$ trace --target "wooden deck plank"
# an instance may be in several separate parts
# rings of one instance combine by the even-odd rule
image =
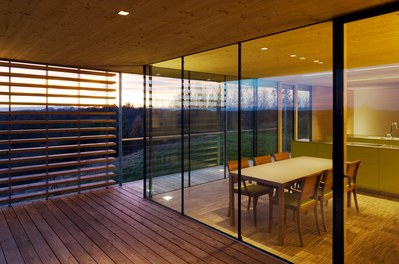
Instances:
[[[142,182],[129,184],[122,188],[115,186],[106,189],[86,191],[81,194],[73,194],[55,197],[51,197],[48,201],[38,201],[18,204],[10,208],[0,208],[0,263],[30,263],[25,259],[21,256],[29,252],[36,252],[35,263],[57,263],[57,259],[61,263],[143,263],[169,264],[204,263],[230,264],[249,263],[253,264],[274,263],[274,259],[236,241],[215,232],[210,229],[153,202],[142,198]],[[26,249],[21,249],[22,241],[31,245]],[[17,234],[18,242],[16,242],[14,233]]]
[[[127,258],[131,254],[140,255],[149,262],[164,264],[169,263],[163,258],[144,244],[143,244],[137,239],[129,235],[126,231],[121,228],[115,223],[109,219],[99,212],[98,212],[96,208],[85,202],[86,198],[84,195],[73,196],[64,198],[63,201],[67,200],[69,204],[74,203],[74,207],[82,210],[86,212],[95,220],[99,221],[104,227],[114,234],[123,242],[122,246],[117,245],[120,250],[124,249],[128,253]]]
[[[137,219],[141,219],[139,220],[149,222],[158,226],[176,235],[180,241],[180,239],[186,243],[191,243],[196,246],[202,249],[205,252],[198,252],[194,251],[193,253],[199,254],[197,256],[202,258],[202,259],[206,258],[213,263],[218,263],[222,262],[227,263],[241,263],[237,259],[230,256],[221,251],[214,247],[201,240],[194,234],[189,234],[176,227],[164,220],[142,210],[135,204],[137,203],[132,203],[132,200],[128,200],[123,204],[131,211],[138,212]],[[121,197],[112,194],[109,192],[105,195],[111,198],[116,202],[121,200]],[[119,193],[118,191],[113,194]],[[216,259],[212,258],[213,255]],[[102,198],[104,196],[98,196]]]
[[[151,236],[146,235],[146,232],[141,232],[135,228],[135,225],[131,223],[133,221],[129,217],[122,212],[118,210],[112,210],[113,206],[108,206],[108,203],[100,201],[100,202],[93,199],[86,194],[83,194],[78,197],[81,198],[84,196],[84,201],[108,219],[112,221],[122,229],[133,237],[142,242],[143,244],[148,246],[154,252],[150,252],[150,254],[155,254],[160,256],[170,263],[177,264],[188,263],[164,247],[156,240],[151,239]]]
[[[170,213],[168,209],[159,206],[153,203],[149,203],[145,200],[138,196],[137,196],[139,188],[141,188],[136,185],[129,185],[124,186],[120,193],[125,194],[125,198],[134,200],[140,204],[140,210],[143,210],[153,214],[157,213],[161,215],[160,217],[184,231],[189,232],[199,238],[203,238],[205,236],[212,237],[214,243],[218,246],[229,245],[230,247],[223,248],[226,252],[226,253],[246,263],[264,263],[264,254],[258,251],[254,250],[249,250],[243,247],[232,240],[223,236],[214,236],[215,232],[211,230],[186,219],[180,216],[172,219],[169,217]],[[273,263],[271,258],[267,263]],[[275,263],[281,263],[276,260]],[[122,200],[124,197],[121,197]]]
[[[131,223],[133,221],[135,226],[139,227],[142,231],[147,233],[154,237],[158,237],[159,241],[163,246],[168,247],[169,250],[175,254],[189,263],[207,263],[201,259],[203,258],[197,256],[192,252],[192,248],[187,248],[186,242],[181,240],[173,234],[151,223],[147,223],[146,219],[140,218],[137,214],[121,204],[114,201],[114,200],[107,197],[102,193],[93,199],[100,199],[113,205],[115,209],[122,212],[127,215],[130,219],[126,219]],[[95,195],[92,193],[88,193],[88,195]]]
[[[95,261],[99,263],[106,263],[104,264],[115,263],[98,245],[77,226],[57,207],[51,202],[53,201],[49,201],[45,203],[37,203],[36,206],[42,213],[43,217],[50,218],[49,223],[56,223],[51,219],[51,215],[47,214],[48,213],[43,213],[44,209],[50,211],[51,213],[62,226],[64,228],[71,234],[75,240],[79,242],[82,246]]]
[[[92,199],[100,203],[105,204],[104,206],[114,214],[119,215],[121,219],[144,234],[145,234],[153,239],[172,253],[190,263],[204,263],[198,258],[197,258],[189,252],[181,248],[176,244],[169,240],[169,237],[160,237],[160,234],[154,231],[150,228],[141,224],[133,218],[132,218],[125,212],[125,208],[121,206],[114,204],[116,203],[112,200],[105,201],[100,198],[90,195]]]
[[[76,259],[80,263],[96,263],[94,260],[86,251],[81,245],[80,240],[75,240],[71,235],[64,227],[51,213],[44,204],[46,204],[41,202],[36,204],[35,202],[36,208],[43,217],[61,240],[70,251],[71,253]],[[61,220],[63,221],[66,219],[64,218]]]
[[[0,242],[5,258],[8,263],[24,263],[24,261],[16,243],[12,234],[9,228],[3,213],[4,207],[0,212]]]
[[[111,243],[108,239],[97,232],[92,225],[87,223],[80,215],[75,213],[71,208],[60,199],[53,199],[52,202],[76,225],[88,236],[115,262],[119,263],[134,263],[130,260]],[[94,226],[99,224],[98,223],[92,223]]]
[[[18,206],[14,208],[15,214],[18,218],[24,229],[32,244],[40,258],[43,263],[60,263],[59,261],[43,237],[40,232],[36,227],[23,207]]]
[[[46,240],[48,244],[52,249],[54,253],[57,257],[61,263],[79,263],[70,252],[66,246],[65,246],[57,235],[51,228],[37,210],[31,205],[25,205],[25,208],[28,213],[38,229],[39,229],[42,235]]]
[[[11,207],[3,209],[3,213],[4,215],[19,249],[23,258],[25,263],[42,263],[40,258],[33,246],[32,243],[27,235],[18,219]]]
[[[4,253],[0,242],[0,264],[6,264],[6,261]],[[0,212],[1,214],[1,209]]]

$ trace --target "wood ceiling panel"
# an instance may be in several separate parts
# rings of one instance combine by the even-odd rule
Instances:
[[[28,61],[131,72],[141,72],[142,65],[190,54],[265,35],[330,19],[337,16],[388,2],[388,0],[351,0],[322,1],[318,0],[278,0],[272,1],[254,0],[242,1],[190,0],[184,1],[172,0],[168,1],[140,0],[133,1],[125,0],[76,0],[72,1],[56,0],[1,0],[0,5],[0,57]],[[130,11],[130,16],[123,17],[116,14],[120,10]]]

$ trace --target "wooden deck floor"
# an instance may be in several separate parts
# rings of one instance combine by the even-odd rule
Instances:
[[[254,249],[248,247],[152,202],[141,198],[141,186],[137,184],[125,184],[122,188],[115,186],[105,189],[52,198],[47,201],[38,201],[1,208],[0,215],[0,263],[154,263],[221,263],[254,263],[281,263],[281,262]]]
[[[360,213],[357,213],[353,206],[347,210],[346,232],[347,240],[346,250],[348,258],[348,263],[399,263],[399,230],[398,226],[399,220],[399,201],[384,199],[367,195],[358,194]],[[316,230],[313,209],[306,214],[302,214],[302,228],[305,247],[300,247],[296,225],[292,218],[292,214],[288,214],[285,236],[285,246],[280,246],[277,242],[277,214],[274,213],[272,232],[267,233],[268,215],[268,198],[263,196],[259,199],[258,208],[258,226],[254,228],[252,210],[246,211],[247,197],[242,198],[242,230],[243,240],[267,251],[296,263],[331,263],[332,255],[332,201],[329,202],[329,206],[325,207],[327,223],[327,232],[322,232],[322,235],[318,235]],[[227,216],[228,204],[228,179],[195,186],[185,189],[185,214],[233,236],[237,236],[237,226],[231,227]],[[181,191],[175,191],[153,196],[154,200],[176,210],[180,210]],[[172,198],[166,200],[166,196]]]

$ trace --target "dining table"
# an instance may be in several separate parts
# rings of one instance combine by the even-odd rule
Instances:
[[[330,159],[304,156],[301,156],[275,162],[253,166],[241,169],[241,180],[248,180],[275,188],[278,201],[278,221],[279,225],[278,234],[278,241],[280,245],[284,245],[284,236],[285,230],[284,219],[285,215],[284,204],[284,195],[285,189],[291,186],[300,179],[332,168],[332,160]],[[239,171],[236,170],[229,172],[229,194],[230,210],[229,214],[230,218],[230,225],[235,226],[234,185],[233,177],[238,177]]]

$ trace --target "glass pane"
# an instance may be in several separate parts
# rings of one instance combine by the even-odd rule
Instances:
[[[147,152],[146,160],[147,180],[147,189],[149,197],[170,207],[181,212],[181,200],[180,196],[181,182],[181,170],[182,166],[181,157],[182,150],[181,131],[182,122],[181,99],[181,71],[179,68],[175,69],[162,68],[158,65],[154,65],[149,67],[147,74]],[[181,65],[180,58],[169,62],[172,64]]]
[[[310,193],[303,189],[310,184],[306,184],[310,180],[314,188],[317,182],[308,177],[313,174],[320,176],[323,170],[331,168],[332,102],[332,85],[331,62],[332,32],[331,23],[320,24],[242,43],[242,76],[244,76],[242,91],[246,109],[253,111],[252,116],[245,116],[244,124],[250,123],[252,132],[255,136],[253,140],[243,141],[245,145],[253,145],[256,151],[241,154],[250,159],[251,168],[242,170],[242,178],[246,180],[247,193],[243,192],[242,199],[242,212],[241,216],[243,240],[295,263],[301,263],[307,261],[329,263],[332,258],[331,236],[332,230],[332,206],[324,207],[326,223],[326,232],[321,224],[320,203],[312,187]],[[296,222],[301,218],[302,242],[302,248]],[[279,152],[288,152],[287,159],[282,161],[277,158]],[[305,209],[306,205],[300,199],[315,199],[311,206]],[[316,227],[316,215],[320,225],[321,235]],[[309,194],[307,198],[300,193]],[[292,184],[296,181],[303,184]],[[252,118],[252,123],[246,120]],[[247,131],[243,131],[243,138]],[[299,192],[287,190],[295,189]],[[250,196],[252,202],[248,202]]]
[[[399,190],[399,170],[397,164],[399,157],[399,132],[397,123],[399,122],[399,106],[398,102],[399,94],[399,11],[346,24],[347,48],[346,69],[347,117],[346,121],[347,131],[347,164],[348,175],[346,189],[348,206],[346,214],[346,246],[345,250],[347,263],[395,263],[399,260],[398,241],[398,218],[399,204],[398,200]],[[355,161],[361,161],[357,172],[348,164]]]
[[[185,208],[185,214],[236,237],[237,226],[230,226],[228,217],[229,207],[229,186],[228,171],[225,165],[227,160],[238,159],[237,146],[237,131],[238,127],[237,112],[237,77],[238,47],[234,45],[185,57],[184,65],[185,69],[185,90],[188,95],[185,99],[185,109],[188,115],[185,131],[185,137],[188,147],[185,156],[187,161],[185,178],[187,181],[184,192]]]

